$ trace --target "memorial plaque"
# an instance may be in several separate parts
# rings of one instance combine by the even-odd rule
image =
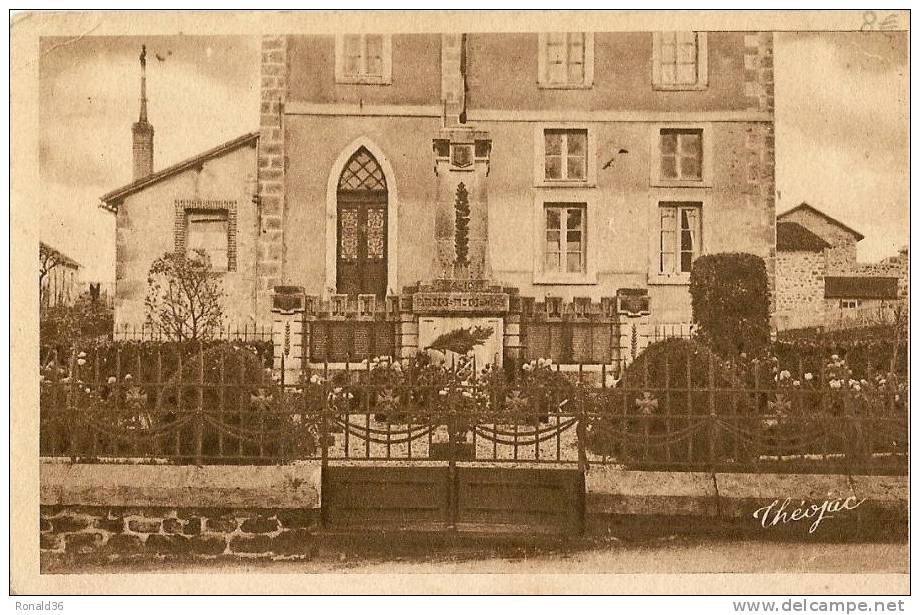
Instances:
[[[452,313],[506,313],[509,308],[509,296],[505,293],[455,292],[422,292],[413,295],[413,312],[417,314]]]

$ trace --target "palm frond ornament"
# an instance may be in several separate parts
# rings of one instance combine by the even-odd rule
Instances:
[[[426,349],[436,350],[442,352],[450,351],[461,355],[465,355],[475,347],[483,344],[493,335],[494,327],[473,326],[455,329],[438,336]]]

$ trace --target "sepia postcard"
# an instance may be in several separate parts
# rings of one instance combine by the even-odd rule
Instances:
[[[75,594],[610,594],[861,595],[869,612],[902,611],[904,602],[873,597],[909,594],[909,11],[367,11],[13,12],[11,25],[11,365],[11,594],[34,597]],[[734,610],[823,610],[774,599],[731,603]]]

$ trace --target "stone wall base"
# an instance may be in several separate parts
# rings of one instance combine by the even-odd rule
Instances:
[[[139,508],[42,505],[40,515],[40,547],[43,558],[59,556],[69,559],[112,561],[133,560],[149,557],[197,557],[207,559],[227,555],[258,558],[293,559],[311,557],[314,547],[314,537],[320,522],[319,509],[257,509],[245,510],[178,508]]]
[[[301,559],[314,557],[332,533],[322,531],[321,467],[317,464],[285,466],[237,466],[215,467],[42,463],[39,541],[43,563],[49,560],[113,562],[153,558],[238,558]],[[723,539],[866,540],[899,541],[907,538],[909,486],[906,476],[856,476],[836,475],[627,471],[609,465],[589,467],[584,480],[584,519],[587,533],[625,539],[653,536],[709,535]],[[830,510],[813,532],[814,514],[796,517],[793,511],[832,501],[849,501],[853,508]],[[753,513],[770,505],[775,513],[785,510],[788,520],[764,522]],[[511,529],[522,535],[532,535],[536,528],[523,525]],[[359,530],[361,544],[369,533]]]

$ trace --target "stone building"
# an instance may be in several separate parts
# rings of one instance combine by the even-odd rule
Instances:
[[[820,322],[824,317],[825,306],[824,291],[824,281],[826,270],[827,252],[833,248],[828,242],[798,223],[777,221],[777,244],[775,310],[775,320],[779,328],[794,328],[801,323]]]
[[[896,301],[907,297],[908,271],[907,248],[903,249],[899,255],[876,263],[857,263],[857,241],[864,239],[862,234],[806,203],[803,203],[777,217],[775,322],[779,330],[804,327],[846,325],[861,322],[884,322],[893,319]]]
[[[375,354],[410,355],[440,333],[459,327],[487,326],[494,334],[483,347],[482,360],[514,356],[546,356],[562,362],[610,363],[670,327],[685,328],[690,322],[689,272],[697,255],[740,250],[764,257],[772,284],[775,266],[773,34],[720,32],[594,33],[300,35],[264,37],[262,44],[260,131],[171,170],[163,170],[103,198],[118,214],[119,267],[116,318],[121,323],[140,317],[138,295],[150,257],[172,245],[178,250],[199,209],[227,213],[227,252],[235,244],[234,318],[274,324],[289,365],[302,358],[340,360]]]
[[[81,264],[44,242],[40,242],[39,253],[40,303],[41,307],[47,307],[59,305],[70,305],[79,297],[81,284],[80,277]]]
[[[114,311],[115,337],[134,336],[144,329],[148,270],[152,262],[167,252],[203,249],[208,253],[216,270],[221,271],[228,327],[256,330],[257,243],[259,220],[256,164],[259,132],[246,134],[163,169],[154,171],[154,129],[148,118],[146,83],[146,49],[141,53],[140,108],[138,121],[132,125],[133,182],[101,196],[102,207],[116,215],[116,265]]]
[[[850,274],[856,271],[857,261],[857,243],[865,237],[855,230],[806,203],[802,203],[789,211],[777,216],[777,223],[790,222],[796,223],[826,241],[829,245],[825,252],[827,275],[843,275]]]
[[[860,263],[858,267],[858,273],[865,276],[898,277],[898,297],[904,299],[909,298],[909,248],[905,246],[899,250],[897,255],[891,256],[872,263]]]

